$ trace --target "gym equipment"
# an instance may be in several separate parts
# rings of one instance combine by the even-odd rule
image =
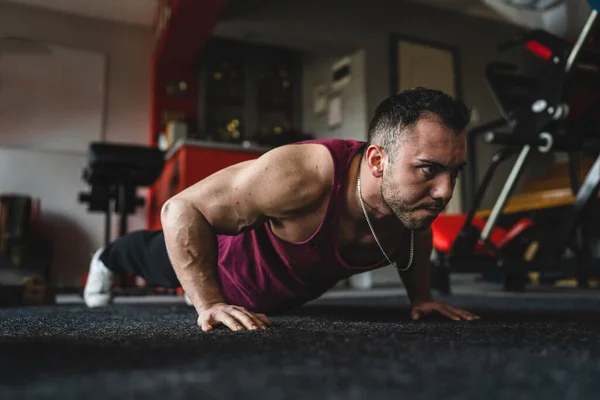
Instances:
[[[432,286],[445,294],[450,294],[449,273],[454,272],[472,272],[489,271],[502,272],[505,276],[505,290],[523,290],[528,272],[539,272],[546,280],[569,274],[576,275],[582,285],[588,277],[600,276],[600,261],[593,258],[585,247],[583,238],[577,234],[592,201],[597,198],[600,181],[600,101],[597,90],[595,96],[581,96],[589,82],[599,82],[600,53],[588,48],[599,12],[592,10],[575,44],[540,30],[535,30],[518,39],[501,46],[504,50],[520,43],[544,60],[543,67],[531,76],[518,75],[514,66],[503,63],[491,63],[486,70],[486,78],[503,117],[469,133],[469,141],[483,134],[487,143],[505,146],[494,155],[467,215],[440,215],[432,226],[434,238],[434,252],[432,262]],[[536,230],[532,219],[522,219],[508,229],[499,227],[498,220],[522,173],[527,161],[535,150],[544,153],[552,151],[567,152],[571,158],[571,166],[575,165],[580,153],[592,154],[596,160],[580,187],[578,177],[573,172],[571,184],[576,199],[555,229],[546,231]],[[487,221],[474,215],[498,165],[514,155],[518,156]],[[500,133],[496,130],[506,125],[510,133]]]
[[[124,144],[117,144],[102,142],[92,142],[89,147],[88,154],[88,165],[83,169],[82,178],[89,186],[89,191],[79,193],[79,203],[88,203],[88,212],[106,212],[105,223],[105,246],[112,242],[111,227],[111,216],[113,211],[119,214],[119,224],[118,237],[127,234],[127,217],[145,204],[145,199],[136,195],[137,188],[152,185],[161,174],[165,165],[164,153],[157,148]],[[128,285],[129,280],[126,273],[119,280],[119,285],[123,287]]]
[[[127,216],[134,213],[138,207],[144,206],[145,199],[136,195],[137,188],[152,185],[161,174],[164,166],[164,154],[161,150],[154,148],[124,144],[115,144],[103,142],[92,142],[89,147],[88,154],[88,164],[84,169],[82,175],[83,180],[89,184],[89,191],[79,193],[79,203],[88,203],[88,212],[106,212],[105,229],[105,246],[111,242],[111,215],[113,211],[118,213],[120,217],[118,235],[123,237],[127,232]]]
[[[573,1],[569,0],[481,0],[484,4],[492,9],[499,16],[503,17],[507,22],[521,27],[527,29],[542,29],[557,36],[567,38],[577,34],[577,32],[584,23],[586,17],[589,12],[589,6],[582,0]]]

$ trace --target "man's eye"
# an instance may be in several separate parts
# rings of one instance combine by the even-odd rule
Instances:
[[[427,176],[432,176],[434,175],[436,171],[436,167],[434,166],[424,166],[422,167],[421,167],[424,172]]]

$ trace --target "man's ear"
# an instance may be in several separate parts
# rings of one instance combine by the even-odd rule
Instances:
[[[377,178],[381,178],[383,175],[384,165],[386,156],[385,153],[381,147],[377,145],[370,145],[367,149],[365,155],[368,167],[372,175]]]

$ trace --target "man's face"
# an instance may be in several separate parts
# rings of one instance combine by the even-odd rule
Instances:
[[[466,134],[457,134],[434,119],[426,118],[420,118],[411,131],[398,145],[395,160],[389,160],[383,175],[381,190],[383,200],[407,228],[417,230],[426,230],[451,199],[458,174],[466,162]]]

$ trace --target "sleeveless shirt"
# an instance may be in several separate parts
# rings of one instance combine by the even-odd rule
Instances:
[[[217,235],[218,251],[218,272],[224,296],[229,303],[241,306],[255,312],[278,312],[301,305],[320,296],[342,279],[387,265],[385,258],[373,265],[361,266],[347,264],[339,254],[338,234],[340,213],[345,199],[349,167],[354,156],[365,147],[366,142],[338,139],[317,139],[294,143],[296,144],[317,143],[326,146],[332,158],[334,169],[332,187],[326,212],[317,230],[304,242],[289,242],[275,236],[268,221],[254,230],[246,231],[236,235]]]

